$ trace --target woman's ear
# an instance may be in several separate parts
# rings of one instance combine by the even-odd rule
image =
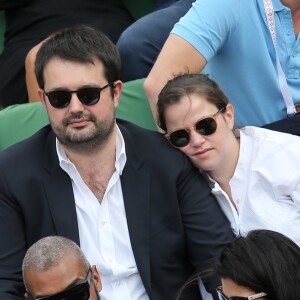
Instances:
[[[234,126],[234,108],[232,104],[228,103],[226,106],[226,111],[222,114],[224,119],[227,124],[229,128],[229,129],[233,130]]]
[[[93,266],[92,269],[92,280],[95,287],[98,293],[99,292],[102,290],[102,285],[100,275],[98,271],[96,266]]]

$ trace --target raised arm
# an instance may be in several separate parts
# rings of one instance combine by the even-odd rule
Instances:
[[[144,88],[150,104],[155,120],[156,120],[156,106],[158,94],[169,79],[173,78],[174,75],[185,72],[194,73],[201,72],[207,63],[204,57],[189,43],[177,35],[171,33],[164,45],[158,57],[158,58],[144,83]]]
[[[43,41],[37,45],[30,50],[27,55],[25,61],[26,80],[26,84],[29,102],[33,102],[40,101],[40,99],[38,93],[39,88],[38,85],[34,70],[35,61],[37,52],[40,48]]]

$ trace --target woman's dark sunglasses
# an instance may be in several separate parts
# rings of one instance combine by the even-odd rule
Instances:
[[[90,285],[92,276],[91,267],[88,272],[87,276],[84,282],[78,284],[68,288],[58,293],[49,296],[38,298],[34,298],[28,293],[27,293],[30,297],[30,299],[35,300],[89,300],[90,296]]]
[[[252,300],[259,299],[265,296],[267,296],[267,294],[263,292],[252,295],[247,297],[237,296],[228,297],[224,295],[222,291],[222,287],[218,287],[217,290],[218,296],[220,300]]]
[[[166,135],[167,138],[174,147],[179,148],[184,147],[188,145],[190,140],[190,130],[194,129],[197,132],[202,135],[207,136],[208,136],[214,133],[217,129],[217,123],[215,119],[216,115],[220,113],[227,108],[223,107],[218,112],[213,115],[202,118],[190,128],[180,129],[175,131],[168,135]]]
[[[51,105],[55,108],[64,108],[69,105],[70,102],[72,97],[72,94],[75,93],[82,104],[87,105],[92,105],[96,104],[99,100],[100,98],[100,94],[102,90],[110,86],[114,86],[114,83],[108,83],[108,84],[102,87],[85,87],[78,90],[73,91],[67,90],[57,90],[48,92],[44,92],[44,93],[48,98]]]

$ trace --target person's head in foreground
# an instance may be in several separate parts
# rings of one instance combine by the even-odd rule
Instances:
[[[166,132],[166,136],[171,144],[186,154],[197,167],[207,172],[212,176],[231,161],[233,166],[237,159],[239,151],[239,144],[233,132],[234,122],[234,109],[216,83],[206,75],[200,74],[183,74],[169,80],[159,95],[157,104],[158,112],[158,125]]]
[[[28,249],[24,258],[22,267],[24,284],[26,289],[25,299],[32,300],[44,299],[45,300],[95,300],[100,299],[98,292],[100,292],[102,287],[100,276],[95,266],[91,266],[81,250],[76,243],[66,238],[58,236],[50,236],[41,239],[34,244]]]
[[[300,248],[291,240],[280,233],[268,230],[254,230],[249,232],[246,237],[239,236],[231,243],[223,249],[219,263],[214,270],[222,279],[222,285],[218,290],[220,300],[250,300],[254,299],[267,300],[298,300],[300,293]]]
[[[66,148],[81,153],[86,153],[100,149],[109,141],[115,129],[115,114],[122,88],[122,84],[120,80],[120,61],[119,54],[114,44],[101,32],[85,25],[72,26],[50,36],[42,45],[37,54],[35,65],[35,72],[40,89],[39,96],[47,111],[52,128],[61,144]]]

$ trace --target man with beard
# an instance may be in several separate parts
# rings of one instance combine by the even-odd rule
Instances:
[[[102,287],[100,276],[96,267],[90,265],[81,249],[72,241],[64,237],[58,236],[51,236],[40,239],[28,249],[24,258],[22,267],[24,284],[26,288],[25,299],[29,300],[34,299],[53,300],[57,299],[100,300],[99,293]]]
[[[65,236],[80,245],[88,260],[100,269],[103,288],[100,294],[102,300],[115,300],[175,299],[178,289],[194,271],[205,269],[218,259],[221,249],[233,238],[229,223],[221,211],[206,182],[183,154],[170,146],[162,134],[144,129],[125,121],[114,119],[122,88],[120,77],[120,60],[116,47],[104,34],[85,26],[76,26],[56,33],[46,40],[37,54],[35,70],[40,89],[39,94],[48,114],[50,123],[30,138],[7,149],[0,154],[0,235],[2,239],[0,246],[0,299],[21,299],[24,292],[21,270],[22,260],[27,249],[40,238],[51,235]],[[186,290],[182,299],[202,299],[197,286],[192,286]],[[213,293],[218,283],[212,281],[206,284],[208,290]]]

